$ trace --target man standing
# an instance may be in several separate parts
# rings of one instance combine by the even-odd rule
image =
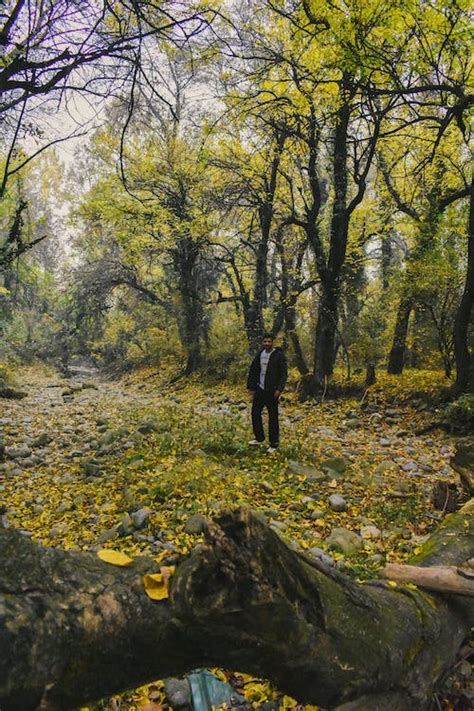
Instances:
[[[269,441],[270,445],[267,451],[272,454],[279,446],[278,401],[286,383],[287,375],[287,365],[285,355],[281,349],[273,346],[273,338],[271,334],[265,333],[262,338],[262,347],[253,360],[250,366],[247,383],[247,388],[253,393],[252,414],[252,422],[255,439],[248,443],[254,447],[264,443],[265,437],[262,420],[262,412],[264,407],[268,409],[269,425]]]

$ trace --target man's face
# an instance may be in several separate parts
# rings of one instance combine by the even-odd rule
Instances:
[[[268,352],[269,352],[272,350],[273,346],[273,339],[271,338],[264,338],[262,341],[263,348]]]

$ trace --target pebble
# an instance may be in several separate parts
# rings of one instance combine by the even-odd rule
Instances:
[[[139,529],[143,528],[146,522],[150,515],[154,512],[148,509],[142,508],[131,514],[131,519],[133,524],[135,528]]]
[[[329,497],[328,502],[331,509],[336,512],[342,512],[347,510],[347,503],[344,497],[338,494],[334,494]]]

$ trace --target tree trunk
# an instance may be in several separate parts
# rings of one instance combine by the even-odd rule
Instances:
[[[468,597],[435,595],[401,586],[391,588],[380,582],[362,585],[306,555],[295,553],[270,529],[246,509],[223,513],[208,529],[205,542],[179,564],[170,584],[170,598],[153,602],[143,591],[143,574],[158,571],[156,562],[138,557],[125,569],[105,564],[93,555],[40,547],[13,530],[0,528],[0,708],[4,711],[63,711],[154,679],[182,673],[199,666],[220,666],[265,677],[302,702],[347,709],[422,711],[428,708],[434,687],[452,665],[474,619],[474,600]],[[459,565],[474,555],[474,499],[457,514],[451,514],[414,562],[420,565]]]
[[[469,350],[468,337],[471,317],[474,301],[474,180],[471,185],[468,227],[468,262],[465,287],[456,316],[453,335],[456,366],[456,379],[454,388],[457,393],[474,392],[474,360]]]
[[[194,372],[200,367],[202,359],[201,350],[201,340],[205,336],[206,322],[199,286],[198,268],[199,244],[190,237],[183,237],[173,251],[173,259],[178,281],[178,292],[180,297],[179,312],[179,330],[182,344],[185,350],[187,359],[184,374],[189,375]]]
[[[390,353],[387,371],[391,374],[402,374],[405,363],[405,358],[406,342],[410,317],[413,306],[413,302],[411,298],[403,298],[400,302],[397,314],[392,346]]]
[[[323,383],[325,379],[331,376],[333,372],[336,352],[335,347],[338,313],[337,308],[338,294],[336,289],[331,285],[322,285],[322,294],[318,309],[318,316],[315,334],[314,369],[314,377],[317,383]]]

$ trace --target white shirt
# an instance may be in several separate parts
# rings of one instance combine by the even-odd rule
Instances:
[[[260,371],[259,386],[263,391],[264,387],[265,377],[269,361],[271,354],[275,351],[274,347],[269,353],[264,349],[260,355]]]

